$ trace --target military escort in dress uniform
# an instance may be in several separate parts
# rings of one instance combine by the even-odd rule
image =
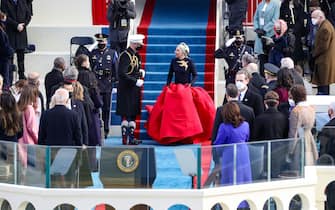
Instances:
[[[96,34],[95,36],[98,42],[98,47],[92,51],[90,57],[92,65],[92,69],[96,76],[98,81],[98,85],[103,102],[102,113],[102,117],[104,128],[104,133],[106,139],[109,132],[111,104],[111,97],[112,89],[116,86],[118,79],[117,75],[118,63],[118,55],[116,51],[107,47],[107,35],[103,34]]]
[[[234,30],[236,31],[232,32],[233,38],[229,39],[225,44],[226,45],[222,47],[215,51],[215,58],[224,58],[228,65],[228,70],[225,70],[225,73],[226,85],[230,83],[235,83],[235,76],[238,71],[242,68],[242,56],[247,53],[254,55],[253,54],[253,49],[245,44],[244,41],[243,31],[238,30]]]
[[[126,144],[136,145],[142,142],[134,138],[134,132],[136,127],[135,118],[136,120],[136,115],[140,114],[140,110],[141,88],[144,82],[145,71],[141,67],[141,59],[138,50],[140,50],[143,44],[144,35],[137,34],[135,35],[130,35],[129,39],[130,45],[127,49],[120,54],[118,74],[119,76],[119,83],[117,95],[117,105],[116,114],[122,117],[121,127],[122,137],[122,142],[124,145]]]
[[[268,92],[276,89],[277,85],[277,73],[278,73],[280,69],[275,65],[271,63],[265,63],[264,66],[264,71],[266,82],[266,84],[261,87],[263,90],[262,92],[263,96]]]

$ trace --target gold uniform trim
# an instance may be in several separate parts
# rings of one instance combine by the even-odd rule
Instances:
[[[132,55],[127,51],[125,51],[121,53],[120,58],[125,52],[128,56],[130,61],[130,68],[131,66],[130,72],[129,70],[126,74],[130,75],[134,70],[136,66],[137,68],[139,64],[138,59],[139,58],[135,55]]]

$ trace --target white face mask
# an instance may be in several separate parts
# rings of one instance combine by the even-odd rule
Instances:
[[[318,19],[314,18],[312,18],[311,21],[313,25],[317,25],[317,23]]]
[[[294,103],[293,99],[288,99],[288,104],[289,102],[290,107],[294,107],[295,105],[295,101]]]
[[[235,84],[238,90],[241,91],[245,90],[246,86],[243,82],[239,81],[238,81],[236,82],[235,83]]]

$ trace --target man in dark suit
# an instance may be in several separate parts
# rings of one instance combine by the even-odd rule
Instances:
[[[245,70],[241,70],[237,72],[235,82],[239,92],[239,101],[240,101],[244,104],[252,108],[256,116],[264,112],[263,100],[262,99],[261,95],[260,95],[253,91],[248,87],[250,79],[249,73]]]
[[[275,91],[270,91],[265,94],[264,101],[266,109],[264,113],[261,114],[256,117],[253,125],[252,140],[255,141],[265,140],[280,139],[286,139],[288,135],[289,122],[285,115],[279,112],[277,108],[279,103],[279,96]],[[276,141],[271,143],[271,177],[273,178],[278,177],[282,169],[283,164],[285,161],[285,155],[282,155],[287,153],[287,142],[283,141]],[[267,153],[268,149],[266,144],[264,150],[264,164],[265,168],[264,172],[269,171],[266,169],[267,163]]]
[[[52,87],[61,83],[64,81],[63,74],[64,69],[65,71],[66,65],[64,58],[60,57],[58,57],[54,59],[54,62],[52,70],[45,76],[45,80],[44,85],[45,83],[46,99],[46,105],[47,109],[49,108],[49,104],[52,96]]]
[[[238,90],[235,84],[228,84],[226,88],[226,99],[229,101],[233,101],[237,103],[240,109],[241,114],[244,119],[249,123],[249,128],[252,128],[253,123],[255,118],[254,111],[249,107],[238,101]],[[223,119],[221,114],[222,108],[224,106],[220,106],[217,108],[212,133],[212,142],[214,142],[216,138],[219,127],[222,122],[223,124]],[[219,158],[215,159],[217,158],[213,154],[215,163],[218,163]]]
[[[266,109],[264,112],[256,117],[254,122],[253,127],[252,139],[257,141],[262,140],[283,139],[287,138],[288,132],[288,120],[285,115],[278,111],[279,97],[277,93],[273,91],[269,91],[269,92],[265,94],[264,101]]]
[[[80,123],[78,118],[77,113],[67,108],[66,106],[69,99],[69,93],[65,88],[61,88],[55,91],[52,101],[53,99],[56,106],[48,110],[42,115],[40,123],[38,140],[39,144],[44,145],[51,145],[74,146],[82,146],[82,133]]]
[[[318,134],[318,138],[320,141],[320,157],[325,157],[325,155],[330,155],[333,159],[334,161],[335,157],[335,102],[332,102],[329,106],[328,113],[330,120],[322,129],[319,135]],[[326,205],[327,205],[327,209],[335,209],[335,182],[331,182],[327,187],[325,191],[327,196],[327,200]]]
[[[318,138],[320,141],[320,156],[324,154],[326,154],[331,155],[334,159],[335,161],[335,102],[333,102],[329,105],[328,114],[330,118],[330,121],[327,123],[325,125],[322,129],[318,136]]]

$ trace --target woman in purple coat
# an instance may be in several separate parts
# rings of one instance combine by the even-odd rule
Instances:
[[[240,109],[236,102],[229,102],[223,106],[222,113],[223,122],[220,126],[218,132],[214,145],[224,145],[217,148],[218,152],[222,158],[221,159],[221,163],[222,167],[221,172],[221,185],[230,185],[237,184],[248,183],[252,180],[248,147],[245,143],[249,138],[249,124],[245,122],[240,113]],[[234,183],[234,147],[236,144],[236,183]],[[243,201],[238,208],[244,208],[248,207],[247,201]]]

